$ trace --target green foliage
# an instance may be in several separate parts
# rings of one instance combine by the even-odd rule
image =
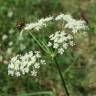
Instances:
[[[23,37],[24,38],[20,37],[20,31],[16,29],[16,25],[18,21],[19,23],[21,19],[24,18],[26,22],[33,22],[37,20],[38,18],[59,14],[60,12],[64,12],[72,14],[76,17],[80,17],[80,14],[79,16],[81,10],[76,6],[80,4],[82,5],[83,0],[81,1],[76,5],[76,0],[70,0],[75,2],[71,3],[67,0],[62,1],[64,0],[5,0],[0,0],[0,96],[62,96],[63,93],[64,95],[63,89],[60,78],[58,72],[57,72],[54,64],[50,61],[47,62],[50,64],[45,67],[47,68],[42,68],[37,79],[28,76],[19,78],[11,77],[8,76],[7,71],[7,65],[11,57],[16,55],[18,53],[24,53],[29,51],[33,49],[36,49],[40,50],[40,48],[38,49],[38,47],[36,43],[31,37],[31,36],[26,33],[24,33]],[[93,2],[89,7],[89,8],[85,10],[89,10],[90,21],[89,25],[90,29],[90,32],[88,32],[89,36],[89,43],[88,41],[86,45],[84,41],[83,48],[81,44],[78,49],[77,45],[75,49],[70,49],[66,51],[63,57],[58,57],[58,62],[60,63],[60,67],[67,85],[71,96],[85,96],[85,93],[89,95],[87,96],[93,96],[95,95],[90,95],[92,92],[84,92],[79,90],[82,85],[85,90],[89,90],[87,89],[89,88],[86,89],[86,85],[91,84],[87,82],[90,80],[94,83],[96,79],[94,80],[89,77],[90,62],[87,60],[91,59],[93,61],[92,64],[95,62],[96,52],[95,53],[96,45],[94,41],[96,40],[95,36],[96,26],[95,22],[96,20],[96,10],[95,5],[96,7],[96,1],[95,3]],[[40,34],[36,35],[36,37],[40,37],[37,39],[40,41],[41,36],[46,38],[49,33],[47,32],[55,31],[57,26],[53,27],[52,28],[53,23],[50,23],[48,27],[48,28],[41,30]],[[87,1],[83,3],[85,3],[89,2],[86,0],[83,1]],[[5,34],[7,37],[4,39]],[[46,31],[45,35],[43,33]],[[93,72],[96,69],[94,68]],[[63,3],[65,4],[63,7]],[[71,5],[70,6],[66,6],[69,5]],[[94,77],[93,75],[92,78]],[[96,88],[96,83],[95,86]]]

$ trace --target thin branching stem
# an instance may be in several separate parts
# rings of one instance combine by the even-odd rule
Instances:
[[[63,86],[66,92],[66,96],[69,96],[69,93],[66,85],[61,71],[57,61],[55,56],[54,59],[54,60],[59,73],[60,77],[62,81]],[[46,51],[41,44],[35,37],[31,32],[30,34],[40,47],[47,53]]]
[[[48,52],[44,49],[42,44],[38,41],[34,35],[30,32],[30,34],[32,37],[35,42],[36,40],[36,42],[42,49],[44,51],[47,53]]]
[[[55,63],[59,73],[60,77],[62,81],[62,83],[66,93],[66,96],[70,96],[68,90],[64,79],[60,68],[56,58],[55,56],[54,61]]]

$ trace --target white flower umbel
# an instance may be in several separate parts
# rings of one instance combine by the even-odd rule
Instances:
[[[66,48],[67,50],[68,46],[73,46],[74,45],[73,40],[73,36],[70,34],[66,33],[63,31],[58,31],[54,33],[55,34],[50,35],[49,39],[50,37],[50,41],[48,43],[48,47],[51,47],[55,49],[59,54],[63,54]]]
[[[76,33],[81,30],[81,31],[84,30],[88,29],[87,25],[86,27],[86,22],[83,20],[76,20],[75,19],[68,21],[68,22],[65,26],[65,28],[73,29],[71,30],[73,31],[71,32]]]
[[[27,53],[24,55],[18,55],[12,58],[9,65],[8,66],[8,74],[12,76],[14,76],[14,75],[18,77],[22,75],[29,74],[33,76],[36,76],[41,65],[45,65],[45,63],[46,65],[45,60],[44,61],[41,57],[41,55],[39,51],[34,52],[32,51],[28,53]]]
[[[39,20],[36,22],[31,23],[27,24],[26,25],[23,30],[29,30],[33,29],[37,31],[39,31],[42,27],[46,27],[46,23],[52,20],[54,18],[52,17],[45,17],[47,18],[43,18]]]
[[[63,20],[65,24],[64,28],[71,29],[72,29],[73,34],[74,33],[77,33],[79,31],[88,29],[88,26],[86,26],[86,22],[83,20],[77,20],[75,19],[70,15],[61,14],[59,15],[55,18],[56,21],[61,20]]]

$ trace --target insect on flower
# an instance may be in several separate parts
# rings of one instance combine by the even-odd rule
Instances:
[[[16,25],[16,28],[21,31],[25,26],[26,25],[26,21],[25,18],[23,18],[19,20]]]

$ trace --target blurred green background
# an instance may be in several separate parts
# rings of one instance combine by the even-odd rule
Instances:
[[[30,77],[28,76],[23,78],[9,77],[7,71],[7,66],[11,57],[14,56],[19,53],[24,53],[36,48],[32,45],[35,45],[35,42],[32,41],[31,37],[25,34],[23,39],[18,36],[20,35],[20,31],[17,30],[16,27],[17,22],[21,20],[21,18],[25,18],[26,22],[31,22],[35,21],[40,18],[54,15],[54,16],[59,14],[62,13],[69,14],[73,15],[73,17],[78,19],[83,18],[87,22],[90,29],[88,32],[88,41],[83,42],[75,48],[75,51],[70,49],[66,52],[64,56],[59,58],[58,61],[60,64],[61,69],[68,88],[70,95],[71,96],[96,96],[96,0],[0,0],[0,96],[65,96],[65,94],[58,72],[57,72],[54,64],[49,63],[46,67],[41,70],[38,77],[36,78]],[[40,93],[42,92],[43,94]]]

